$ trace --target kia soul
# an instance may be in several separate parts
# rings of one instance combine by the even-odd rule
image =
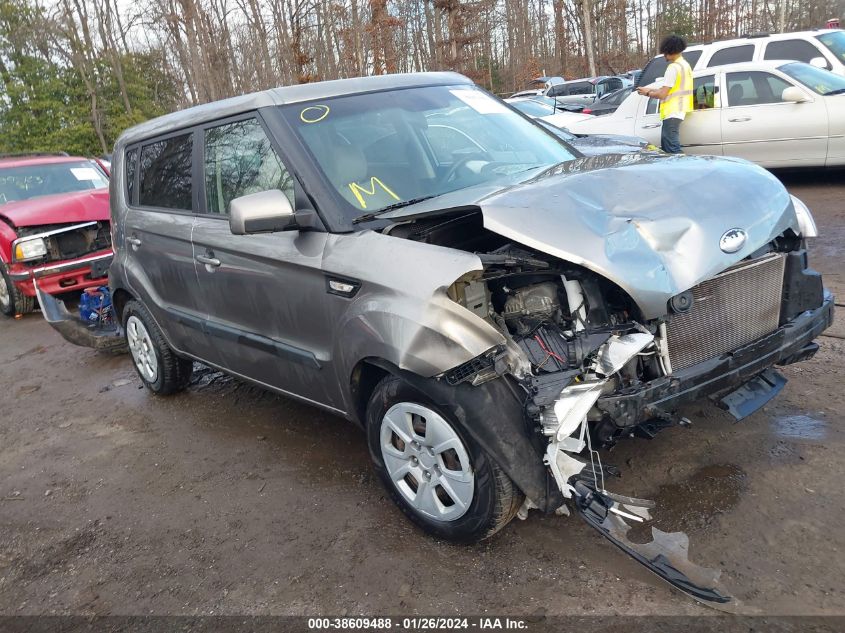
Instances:
[[[363,426],[375,470],[399,507],[411,520],[435,536],[464,543],[486,538],[529,509],[566,514],[571,510],[669,582],[702,600],[729,601],[709,573],[687,561],[684,541],[655,530],[655,542],[639,545],[626,538],[629,522],[648,520],[650,503],[607,492],[600,449],[629,436],[652,437],[659,429],[688,422],[676,412],[685,403],[709,397],[740,420],[767,403],[786,383],[775,367],[811,358],[818,348],[813,341],[833,321],[833,298],[808,264],[806,242],[817,232],[810,210],[766,170],[739,159],[635,154],[586,157],[459,74],[429,73],[342,80],[279,88],[205,105],[151,120],[125,132],[115,145],[111,194],[115,257],[109,272],[115,316],[141,381],[156,395],[174,394],[188,385],[194,360],[344,417]]]

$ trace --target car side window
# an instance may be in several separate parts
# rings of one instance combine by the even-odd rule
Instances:
[[[294,206],[294,189],[292,176],[284,166],[272,146],[260,123],[255,117],[206,129],[204,133],[205,152],[204,157],[204,175],[207,213],[227,215],[231,200],[244,195],[275,189],[283,191]]]
[[[139,205],[146,206],[192,211],[192,134],[189,133],[150,143],[142,146],[140,154],[140,172]]]
[[[805,40],[797,39],[787,39],[789,40],[772,41],[767,44],[764,55],[764,59],[769,60],[793,60],[808,63],[813,59],[817,57],[823,57],[820,51],[812,43]]]
[[[711,109],[717,107],[717,103],[716,96],[717,88],[715,84],[715,75],[708,75],[694,78],[693,99],[694,110]]]
[[[659,104],[659,99],[650,98],[648,102],[645,114],[650,115],[656,114],[658,112]]]
[[[133,149],[126,152],[126,166],[125,170],[126,180],[127,201],[130,205],[135,203],[135,182],[137,171],[138,151],[137,149]]]
[[[589,82],[581,82],[573,84],[569,85],[568,94],[571,95],[583,95],[594,94],[596,90],[595,86]]]
[[[729,64],[750,61],[752,60],[754,51],[754,44],[744,45],[725,48],[718,51],[713,54],[707,65],[708,67],[712,67]]]
[[[764,104],[779,103],[783,101],[782,94],[785,88],[790,87],[789,83],[772,74],[758,71],[750,72],[727,73],[728,106],[760,105]]]

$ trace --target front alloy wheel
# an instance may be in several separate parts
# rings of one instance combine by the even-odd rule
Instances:
[[[472,503],[475,479],[466,448],[453,428],[437,412],[415,403],[403,402],[392,406],[384,416],[381,425],[381,450],[386,470],[393,483],[409,504],[424,516],[441,521],[452,521],[464,515]]]
[[[375,470],[396,504],[416,524],[432,535],[455,542],[470,543],[492,536],[514,517],[522,502],[524,496],[499,466],[480,446],[469,432],[463,419],[449,407],[432,403],[425,395],[398,376],[388,375],[378,383],[370,396],[366,413],[368,443]],[[476,418],[471,423],[484,423]]]

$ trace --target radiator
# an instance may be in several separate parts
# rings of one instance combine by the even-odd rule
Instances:
[[[779,322],[785,259],[782,254],[773,253],[754,260],[741,262],[691,289],[694,299],[694,306],[688,313],[671,315],[667,325],[667,344],[672,370],[676,371],[716,357],[759,339],[777,329]]]

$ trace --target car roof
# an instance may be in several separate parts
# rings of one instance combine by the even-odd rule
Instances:
[[[309,83],[274,88],[192,107],[156,118],[126,130],[118,140],[118,144],[125,144],[214,120],[261,108],[328,98],[388,90],[441,85],[474,84],[471,80],[460,74],[452,72],[431,72],[427,73],[393,74]]]
[[[817,29],[819,30],[798,31],[781,33],[761,34],[757,35],[751,34],[743,37],[724,40],[716,40],[709,42],[689,44],[685,51],[703,49],[711,46],[720,48],[729,47],[733,45],[752,44],[759,41],[773,41],[788,39],[794,39],[798,36],[806,36],[811,37],[839,31],[843,31],[843,29]],[[661,55],[656,55],[655,58],[663,56]]]
[[[52,164],[70,162],[88,161],[89,159],[84,157],[74,156],[26,154],[14,155],[4,156],[0,155],[0,169],[5,168],[26,166],[31,165]]]

